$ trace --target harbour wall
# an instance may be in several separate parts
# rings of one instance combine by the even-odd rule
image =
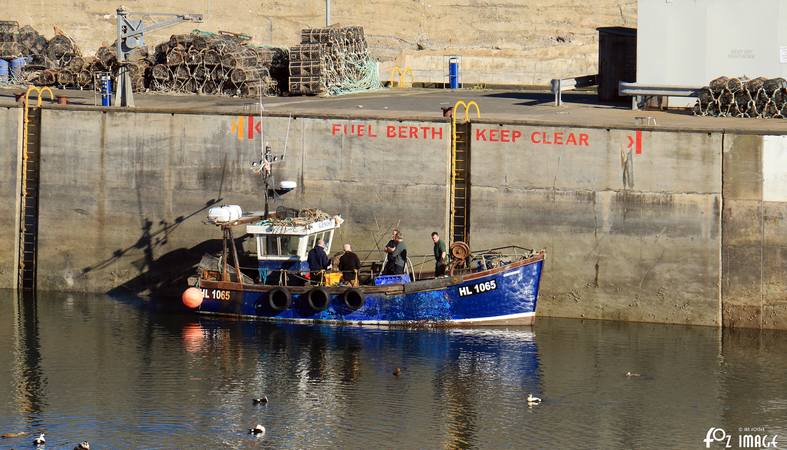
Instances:
[[[358,121],[225,115],[151,114],[117,112],[44,110],[43,116],[38,283],[41,289],[101,292],[122,286],[145,289],[188,273],[204,252],[221,249],[219,228],[204,224],[210,206],[235,203],[250,211],[263,210],[262,183],[249,163],[260,160],[263,138],[283,161],[274,163],[277,180],[295,180],[299,187],[275,206],[315,207],[344,216],[348,220],[335,236],[331,252],[339,251],[343,242],[351,242],[363,257],[385,245],[392,227],[399,226],[413,243],[411,251],[424,253],[430,232],[446,228],[449,125],[445,123],[420,123],[404,121]],[[246,250],[253,250],[250,242],[243,242]]]
[[[722,221],[724,228],[721,250],[722,272],[721,296],[723,301],[722,315],[726,326],[758,328],[787,329],[787,224],[784,220],[787,216],[787,135],[775,136],[727,136],[724,141],[723,154],[723,192],[724,204]]]
[[[476,126],[472,167],[473,203],[471,217],[474,245],[492,248],[513,240],[546,247],[549,255],[544,273],[541,312],[550,315],[591,318],[714,325],[720,323],[718,291],[721,190],[721,134],[539,127],[483,126]],[[506,133],[521,136],[517,142],[492,139]]]
[[[16,280],[17,243],[16,239],[18,227],[19,193],[20,181],[18,177],[19,169],[18,165],[19,161],[18,156],[21,152],[21,140],[22,110],[18,108],[0,108],[0,167],[2,171],[0,178],[0,210],[6,212],[0,216],[0,229],[4,230],[4,237],[0,246],[0,288],[14,288]]]
[[[787,313],[784,309],[785,240],[782,235],[787,186],[787,164],[779,164],[787,150],[786,138],[730,131],[585,128],[477,122],[471,127],[471,192],[469,241],[475,249],[515,244],[547,250],[538,314],[547,316],[787,329]],[[449,231],[451,128],[447,121],[400,120],[376,118],[284,117],[212,114],[181,114],[53,107],[43,110],[42,123],[38,284],[41,289],[98,292],[121,288],[143,291],[188,274],[204,252],[221,249],[217,228],[202,223],[211,205],[240,204],[247,210],[262,209],[261,183],[249,163],[260,159],[263,139],[283,158],[276,168],[279,180],[296,180],[299,188],[283,197],[283,204],[296,207],[315,207],[341,214],[348,220],[337,235],[332,252],[348,241],[364,256],[384,245],[391,227],[400,227],[412,255],[431,254],[430,231]],[[3,274],[3,287],[13,287],[13,278]],[[428,270],[429,257],[413,260]],[[11,133],[15,125],[7,123],[0,133]],[[3,190],[17,189],[4,181]]]

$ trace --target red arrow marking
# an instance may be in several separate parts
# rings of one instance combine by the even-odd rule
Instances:
[[[254,117],[250,115],[248,117],[248,132],[247,139],[251,141],[254,137]]]
[[[635,145],[635,153],[639,155],[642,153],[642,131],[637,129],[636,134],[636,139],[632,138],[632,136],[627,136],[628,142],[627,148],[630,149]]]
[[[642,131],[637,129],[636,134],[636,149],[635,153],[639,155],[640,154],[642,153]]]

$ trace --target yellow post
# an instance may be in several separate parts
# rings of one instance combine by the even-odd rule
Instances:
[[[414,78],[412,70],[409,66],[406,66],[403,72],[401,73],[400,78],[400,84],[399,82],[400,87],[404,87],[405,85],[406,79],[406,75],[409,74],[410,76],[410,86],[411,88],[414,83]]]
[[[390,80],[392,88],[394,85],[394,80],[396,79],[394,75],[396,73],[400,74],[399,75],[398,80],[399,78],[399,86],[401,86],[402,74],[401,68],[397,65],[396,64],[393,68],[392,67]]]
[[[392,68],[390,80],[392,88],[394,85],[394,80],[396,80],[396,74],[398,74],[398,83],[397,87],[401,88],[405,86],[406,79],[406,75],[409,74],[411,82],[410,87],[414,82],[414,78],[412,70],[409,66],[405,66],[403,70],[397,65]]]
[[[456,169],[456,128],[457,112],[460,106],[464,108],[464,122],[470,122],[470,110],[472,106],[476,109],[477,119],[481,117],[480,109],[477,103],[473,100],[466,102],[460,99],[455,104],[452,111],[452,138],[451,183],[451,211],[449,223],[449,239],[452,239],[454,235],[454,220],[456,203],[455,200],[455,185],[457,172]],[[467,136],[468,140],[471,136]]]

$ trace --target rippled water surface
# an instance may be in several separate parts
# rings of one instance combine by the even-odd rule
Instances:
[[[725,332],[711,328],[548,319],[540,319],[534,328],[446,330],[410,330],[288,325],[201,317],[170,311],[134,299],[42,293],[37,300],[23,300],[10,293],[0,293],[0,433],[27,432],[25,437],[0,439],[0,447],[30,448],[33,434],[46,432],[48,448],[70,448],[87,439],[93,448],[207,448],[308,447],[419,448],[705,448],[703,441],[710,426],[732,431],[753,426],[783,436],[787,448],[787,333]],[[247,429],[259,423],[269,430],[263,438],[248,436]],[[541,405],[530,408],[524,398],[531,392],[545,400]],[[255,406],[251,399],[265,394],[271,400],[267,406]]]

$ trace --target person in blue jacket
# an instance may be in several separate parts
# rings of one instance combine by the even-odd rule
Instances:
[[[310,279],[312,284],[320,284],[324,271],[329,267],[329,259],[326,253],[324,240],[320,239],[315,246],[315,247],[308,252],[307,260],[310,272],[311,272]]]

